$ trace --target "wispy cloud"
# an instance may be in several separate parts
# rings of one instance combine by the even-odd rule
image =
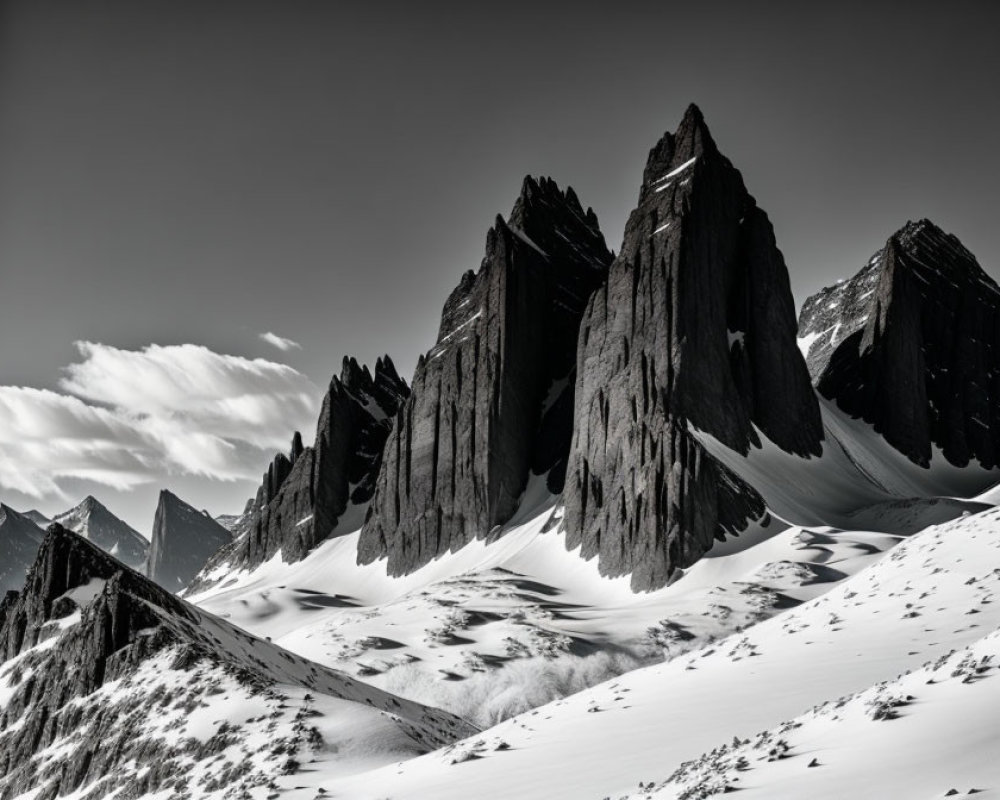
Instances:
[[[291,339],[282,337],[269,331],[264,333],[259,334],[259,338],[281,351],[286,352],[293,349],[301,349],[301,345],[297,342]]]
[[[123,489],[171,475],[197,475],[219,480],[253,479],[260,469],[261,451],[286,447],[292,430],[310,428],[315,422],[320,391],[308,378],[287,365],[271,361],[220,354],[198,345],[163,346],[151,345],[140,350],[126,350],[90,342],[77,342],[80,361],[69,366],[59,386],[65,393],[24,387],[0,386],[0,486],[38,497],[62,493],[60,482],[73,477]]]

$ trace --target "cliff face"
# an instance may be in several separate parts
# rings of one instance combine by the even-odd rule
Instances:
[[[33,562],[45,532],[29,517],[14,510],[4,504],[0,504],[0,594],[7,591],[20,589],[24,581],[26,573]]]
[[[610,575],[631,574],[635,590],[662,587],[674,569],[692,564],[726,533],[736,533],[766,512],[760,495],[707,454],[689,432],[694,427],[742,454],[759,442],[755,426],[775,445],[795,454],[819,453],[822,429],[818,407],[796,340],[795,312],[785,266],[767,217],[748,193],[738,170],[719,152],[697,107],[690,107],[676,133],[665,135],[649,154],[637,207],[628,220],[622,248],[611,268],[607,283],[594,294],[584,313],[579,339],[574,433],[564,497],[569,547],[582,546],[583,557],[599,556],[601,571]]]
[[[256,509],[246,537],[236,546],[235,560],[242,566],[253,567],[269,559],[280,551],[286,561],[299,560],[340,527],[357,529],[372,497],[385,443],[397,411],[409,393],[407,385],[399,376],[391,360],[386,356],[377,360],[374,375],[352,358],[345,358],[341,375],[333,378],[323,403],[317,427],[315,445],[303,448],[301,437],[296,433],[289,455],[278,455],[265,475],[255,502]]]
[[[956,237],[945,233],[926,219],[909,223],[893,235],[862,271],[844,285],[836,297],[829,288],[805,303],[799,325],[807,343],[818,390],[847,413],[871,423],[889,443],[919,465],[928,466],[935,446],[951,464],[964,466],[975,460],[986,469],[1000,463],[1000,291]],[[850,291],[857,286],[867,287],[865,292]]]
[[[162,490],[155,515],[149,552],[147,573],[155,582],[173,592],[178,592],[186,587],[214,553],[232,541],[229,532],[206,514],[194,508],[166,490]]]
[[[388,441],[372,504],[359,544],[359,562],[366,563],[387,557],[389,573],[402,575],[489,532],[512,516],[531,473],[546,474],[550,490],[561,491],[570,434],[576,339],[581,315],[591,293],[603,280],[611,258],[592,210],[584,211],[572,189],[562,192],[552,180],[527,178],[508,221],[498,218],[487,236],[486,253],[478,272],[467,271],[445,304],[437,344],[418,362],[411,395],[400,410]]]

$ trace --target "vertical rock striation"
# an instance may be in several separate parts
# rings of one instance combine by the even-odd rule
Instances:
[[[935,446],[952,465],[965,466],[976,460],[983,468],[994,468],[1000,461],[1000,289],[955,236],[947,234],[927,220],[906,223],[853,279],[819,293],[805,303],[800,319],[800,334],[807,345],[818,390],[848,414],[865,419],[893,446],[919,465],[929,466]]]
[[[691,565],[726,533],[736,533],[765,513],[763,501],[753,489],[709,455],[690,433],[694,427],[741,454],[760,442],[754,426],[779,448],[801,455],[819,454],[823,427],[803,358],[797,349],[795,312],[786,269],[768,218],[745,189],[741,175],[718,150],[698,108],[690,106],[676,134],[666,134],[650,152],[636,209],[628,220],[621,251],[611,268],[607,283],[593,295],[584,315],[579,338],[574,435],[564,496],[569,547],[582,546],[583,557],[599,556],[600,570],[607,575],[631,574],[633,589],[646,590],[664,585],[675,568]]]
[[[166,490],[162,490],[155,514],[148,562],[147,573],[155,582],[173,592],[179,592],[187,586],[214,553],[232,541],[229,532],[207,514],[196,509]]]
[[[350,523],[340,527],[357,529],[374,491],[374,484],[381,462],[383,448],[395,415],[409,391],[390,358],[386,356],[377,360],[374,375],[352,358],[344,358],[341,376],[333,378],[323,402],[313,447],[304,448],[297,433],[288,457],[279,455],[271,466],[258,493],[256,504],[260,510],[252,523],[238,560],[245,566],[253,566],[267,560],[280,551],[287,562],[301,559],[317,544],[333,534],[341,522]],[[358,513],[346,514],[351,509]]]
[[[436,345],[418,361],[412,394],[397,415],[395,427],[387,443],[373,503],[359,543],[359,562],[366,563],[386,557],[390,574],[404,574],[489,532],[512,517],[531,473],[545,474],[550,491],[561,491],[565,474],[565,459],[571,433],[576,340],[581,315],[591,293],[602,282],[611,259],[592,209],[584,210],[572,189],[563,192],[552,180],[527,178],[508,220],[498,217],[487,237],[485,256],[478,272],[467,271],[445,304]]]

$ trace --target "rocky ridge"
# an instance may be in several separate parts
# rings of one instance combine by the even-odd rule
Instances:
[[[298,772],[300,762],[354,743],[323,740],[325,727],[314,719],[328,713],[359,717],[355,738],[370,739],[402,756],[417,754],[472,732],[470,727],[450,715],[404,701],[298,657],[197,610],[61,526],[52,525],[21,592],[8,592],[0,607],[0,797],[5,800],[36,790],[36,797],[52,798],[75,791],[95,800],[118,790],[131,797],[159,791],[165,798],[238,797],[258,786],[274,791],[281,776]],[[202,707],[216,720],[206,729],[194,721]]]
[[[374,492],[374,483],[381,464],[383,449],[397,412],[410,391],[388,355],[377,359],[374,374],[351,357],[344,357],[341,375],[332,379],[322,405],[314,446],[304,448],[300,433],[294,435],[288,456],[278,453],[265,473],[255,498],[248,502],[235,540],[213,556],[190,588],[189,594],[215,583],[215,576],[227,576],[233,569],[251,569],[279,553],[286,562],[301,560],[319,543],[333,535],[359,529]]]

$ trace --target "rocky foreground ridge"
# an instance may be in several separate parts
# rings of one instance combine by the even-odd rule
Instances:
[[[4,800],[35,790],[37,798],[52,798],[75,791],[95,800],[118,790],[130,797],[160,791],[170,798],[213,795],[235,797],[258,786],[275,788],[279,776],[295,773],[308,754],[334,752],[356,740],[368,740],[368,757],[383,746],[396,758],[418,754],[473,732],[469,726],[450,715],[401,700],[251,636],[194,608],[75,534],[56,524],[50,527],[21,592],[8,592],[0,605],[0,796]],[[345,714],[359,727],[345,742],[327,740],[317,716]],[[208,732],[194,723],[198,709],[214,703]],[[265,715],[248,720],[256,708]]]

